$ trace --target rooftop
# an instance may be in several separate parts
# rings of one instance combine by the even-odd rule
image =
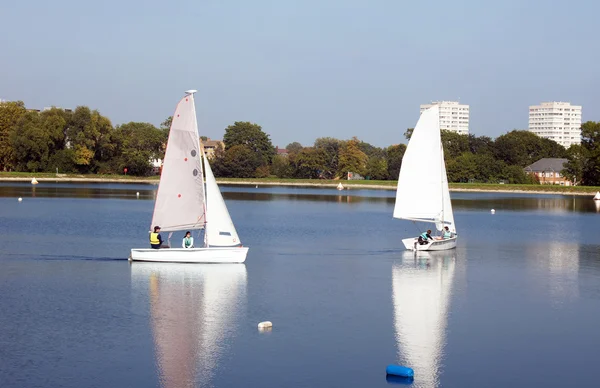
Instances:
[[[558,172],[563,171],[564,165],[569,159],[561,158],[543,158],[530,165],[525,167],[525,171],[530,172],[542,172],[551,171]]]

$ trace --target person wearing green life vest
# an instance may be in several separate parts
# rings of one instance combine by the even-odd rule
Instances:
[[[149,236],[151,248],[156,249],[160,249],[162,245],[163,241],[161,236],[160,233],[160,229],[159,225],[154,227],[154,232],[150,233],[150,236]]]
[[[420,245],[424,245],[428,243],[429,241],[434,239],[431,236],[431,230],[427,230],[427,232],[423,232],[418,238],[418,242]]]
[[[182,247],[187,249],[190,248],[194,248],[194,240],[192,236],[190,231],[187,231],[184,238],[183,239],[182,243]]]
[[[448,226],[445,226],[443,232],[443,239],[453,238],[453,233],[450,231]]]

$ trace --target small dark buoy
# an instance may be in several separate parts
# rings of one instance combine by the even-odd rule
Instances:
[[[412,368],[407,367],[398,365],[391,364],[386,367],[386,373],[389,375],[404,377],[414,377],[414,372]]]

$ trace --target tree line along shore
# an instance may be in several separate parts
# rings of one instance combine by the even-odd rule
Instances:
[[[158,128],[149,123],[133,122],[113,126],[110,119],[84,105],[72,110],[53,108],[42,111],[27,109],[22,101],[0,102],[0,171],[42,173],[118,175],[149,177],[157,172],[150,161],[163,159],[172,117],[167,118]],[[268,134],[256,123],[237,121],[224,129],[223,139],[211,154],[211,165],[217,178],[319,179],[324,180],[345,179],[349,174],[377,181],[395,181],[398,177],[406,145],[401,143],[379,148],[358,138],[340,139],[329,137],[318,138],[308,147],[294,141],[282,149],[274,147]],[[579,186],[600,186],[600,123],[588,121],[582,125],[582,143],[566,149],[552,140],[542,138],[528,131],[512,130],[494,139],[486,136],[465,135],[443,130],[442,139],[449,183],[492,184],[540,184],[536,177],[525,172],[526,167],[543,158],[562,158],[568,159],[561,174]],[[404,132],[404,138],[409,141],[412,131],[411,127]]]

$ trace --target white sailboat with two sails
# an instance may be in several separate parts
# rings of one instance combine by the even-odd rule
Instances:
[[[199,138],[194,100],[195,90],[189,90],[178,104],[174,114],[167,144],[163,166],[155,203],[151,227],[160,226],[161,232],[191,231],[204,229],[204,243],[202,247],[190,248],[132,249],[130,257],[132,261],[170,262],[189,263],[241,263],[245,261],[249,247],[243,247],[228,211],[207,158],[201,146]]]
[[[452,237],[446,238],[438,237],[421,244],[418,237],[407,238],[402,241],[406,249],[418,251],[432,251],[456,248],[457,236],[450,197],[439,122],[439,106],[433,106],[422,113],[414,129],[403,158],[399,177],[393,218],[434,224],[437,230],[441,232],[447,227]]]

